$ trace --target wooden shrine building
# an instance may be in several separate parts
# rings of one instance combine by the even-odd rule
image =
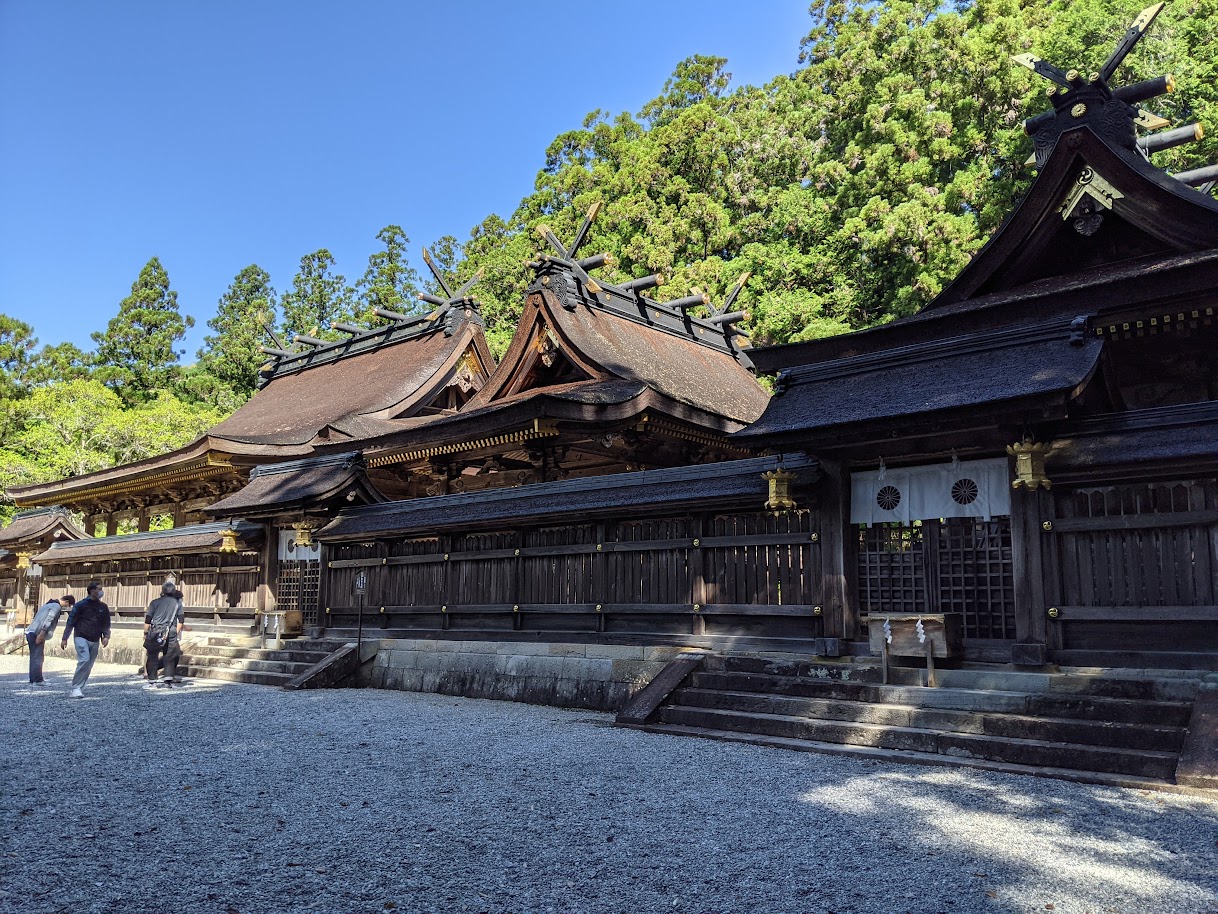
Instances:
[[[701,294],[663,303],[649,296],[658,276],[614,284],[592,276],[607,258],[579,255],[593,212],[568,245],[541,229],[552,253],[536,258],[520,324],[501,364],[493,363],[469,286],[428,299],[438,310],[371,329],[348,327],[341,343],[296,338],[303,351],[277,350],[260,391],[233,416],[184,448],[154,459],[12,492],[20,508],[60,506],[87,517],[87,537],[61,517],[57,540],[38,542],[43,598],[99,576],[116,595],[119,613],[140,613],[167,574],[183,582],[189,612],[217,623],[249,623],[257,613],[287,612],[289,631],[347,632],[361,623],[384,637],[620,642],[830,655],[868,652],[868,627],[898,614],[948,614],[960,620],[966,658],[1004,663],[1213,668],[1218,651],[1218,206],[1211,193],[1218,168],[1169,175],[1152,162],[1154,153],[1199,135],[1196,125],[1165,132],[1139,105],[1170,89],[1170,77],[1116,88],[1108,82],[1145,27],[1137,25],[1100,72],[1084,76],[1027,56],[1019,60],[1054,82],[1053,109],[1028,121],[1039,175],[1017,210],[945,290],[919,314],[874,329],[787,346],[751,349],[732,303],[743,282],[716,308]],[[14,524],[10,540],[29,553],[36,537]],[[752,374],[778,375],[772,399]],[[140,533],[117,536],[118,522],[134,520]]]
[[[864,332],[755,352],[758,369],[779,374],[776,395],[762,418],[734,438],[755,447],[808,450],[819,458],[828,483],[821,522],[846,531],[842,550],[824,572],[835,588],[825,602],[849,633],[892,612],[960,612],[969,656],[1027,664],[1213,666],[1218,638],[1218,202],[1210,194],[1218,168],[1171,176],[1152,162],[1153,152],[1201,135],[1198,125],[1140,137],[1137,128],[1152,119],[1135,105],[1170,89],[1170,77],[1113,89],[1107,81],[1132,43],[1128,37],[1101,72],[1085,76],[1029,58],[1020,61],[1053,80],[1053,110],[1027,121],[1040,174],[1020,206],[947,288],[918,315]]]

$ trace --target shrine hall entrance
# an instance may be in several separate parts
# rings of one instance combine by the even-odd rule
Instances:
[[[980,659],[988,659],[987,648],[1001,653],[1016,638],[1014,587],[1010,516],[996,516],[988,520],[963,517],[913,521],[909,523],[884,522],[857,526],[857,593],[860,612],[865,618],[890,613],[962,613],[966,653]]]

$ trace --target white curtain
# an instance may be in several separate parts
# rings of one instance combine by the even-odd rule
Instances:
[[[994,515],[1010,515],[1010,481],[1006,457],[853,473],[851,481],[851,522],[871,525],[877,522],[899,522],[907,524],[914,520],[959,517],[973,517],[988,520]]]

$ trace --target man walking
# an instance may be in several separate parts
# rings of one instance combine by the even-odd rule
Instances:
[[[147,655],[146,670],[147,688],[155,688],[158,668],[163,654],[164,668],[163,681],[167,685],[176,679],[177,663],[181,656],[179,640],[184,621],[183,603],[173,581],[166,581],[162,587],[162,595],[150,603],[145,616],[144,643]]]
[[[83,688],[88,679],[100,648],[108,644],[111,628],[110,608],[102,601],[104,594],[101,581],[90,581],[87,587],[87,597],[76,604],[69,615],[60,648],[66,649],[68,639],[75,632],[73,641],[77,657],[77,665],[72,682],[71,698],[83,698]]]
[[[64,609],[69,609],[76,603],[72,595],[65,595],[55,600],[48,601],[36,612],[25,632],[27,643],[29,647],[30,665],[29,675],[31,684],[46,685],[43,673],[45,642],[53,637],[60,615]]]

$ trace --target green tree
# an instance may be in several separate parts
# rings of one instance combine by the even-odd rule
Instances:
[[[118,315],[110,320],[106,331],[93,333],[92,338],[97,345],[97,377],[118,393],[128,405],[146,402],[170,387],[178,373],[180,351],[174,348],[194,322],[193,318],[181,314],[178,309],[177,292],[170,289],[168,274],[158,258],[152,257],[142,269],[128,296],[121,301]]]
[[[420,310],[418,298],[419,275],[409,262],[406,249],[410,239],[399,225],[390,225],[381,229],[375,237],[384,244],[384,249],[369,256],[367,270],[356,286],[360,308],[358,319],[367,324],[382,322],[374,313],[374,309],[381,308],[402,313],[412,313]]]
[[[292,288],[281,297],[284,331],[290,337],[295,334],[314,335],[322,339],[340,339],[343,334],[330,328],[334,322],[351,321],[354,317],[354,290],[348,286],[343,275],[332,272],[335,262],[333,255],[324,247],[301,258],[300,269],[294,278]]]
[[[91,375],[93,363],[93,355],[83,351],[70,341],[54,345],[47,344],[33,356],[24,376],[29,385],[45,385],[86,378]]]
[[[266,341],[266,328],[274,328],[276,321],[276,295],[267,272],[252,263],[240,271],[219,300],[216,315],[206,323],[215,333],[204,336],[204,347],[198,351],[198,370],[212,377],[236,396],[238,403],[248,399],[256,388],[259,367],[266,361],[259,348]],[[196,377],[188,387],[205,402],[215,403],[223,399],[223,392],[213,388],[206,392],[207,383]]]
[[[33,359],[33,352],[38,342],[32,326],[11,316],[0,313],[0,400],[6,400],[19,395]]]

